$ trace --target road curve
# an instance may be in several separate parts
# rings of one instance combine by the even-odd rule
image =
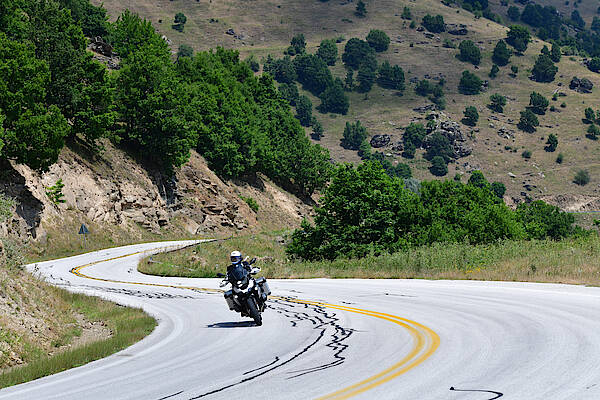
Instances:
[[[458,281],[382,280],[270,280],[273,293],[260,328],[227,309],[215,279],[160,278],[141,274],[136,269],[138,260],[151,252],[196,243],[190,241],[150,243],[110,249],[28,266],[30,270],[51,283],[75,291],[98,295],[127,305],[140,306],[159,320],[159,326],[146,339],[112,356],[46,378],[0,390],[0,399],[134,399],[155,400],[226,399],[248,397],[271,399],[435,399],[478,400],[502,398],[513,399],[600,399],[600,288],[561,285]]]

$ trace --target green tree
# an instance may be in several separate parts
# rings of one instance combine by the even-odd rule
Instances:
[[[345,81],[344,82],[344,86],[346,90],[351,91],[354,89],[354,80],[353,76],[354,72],[352,69],[348,69],[346,75]]]
[[[558,145],[558,139],[553,133],[549,134],[546,144],[545,150],[548,152],[554,152],[556,149]]]
[[[445,176],[448,172],[447,164],[446,163],[443,157],[439,156],[434,156],[431,161],[431,165],[429,169],[432,174],[436,176]]]
[[[514,47],[517,52],[522,53],[527,49],[528,44],[530,40],[530,32],[526,27],[518,25],[513,25],[509,27],[509,31],[507,34],[506,42],[510,45]]]
[[[306,43],[305,38],[303,34],[296,34],[291,40],[290,45],[287,50],[286,52],[288,55],[293,56],[299,54],[303,54],[305,53]]]
[[[357,80],[359,84],[358,89],[361,92],[365,93],[370,91],[376,79],[377,69],[377,62],[375,57],[367,57],[361,64],[358,70],[357,76]]]
[[[386,33],[382,30],[372,29],[367,36],[366,40],[371,47],[377,52],[381,52],[385,51],[389,48],[390,39]]]
[[[321,42],[316,54],[319,57],[328,65],[331,66],[335,65],[336,60],[338,55],[337,47],[335,41],[330,39],[326,39]]]
[[[593,71],[594,72],[600,72],[600,57],[593,57],[588,63],[587,65],[589,70]]]
[[[380,65],[377,76],[377,83],[382,87],[391,89],[396,90],[400,92],[404,91],[405,87],[405,77],[404,72],[401,67],[396,65],[392,67],[387,60]]]
[[[144,46],[148,45],[155,49],[158,54],[168,51],[168,45],[156,31],[150,21],[141,18],[136,14],[132,14],[129,10],[125,10],[117,19],[112,26],[109,39],[115,50],[122,59],[126,58],[132,53]]]
[[[351,68],[355,70],[359,68],[360,64],[366,59],[374,56],[374,51],[367,42],[356,38],[351,38],[346,44],[342,57],[342,61],[345,63],[346,67]]]
[[[506,45],[505,40],[499,40],[494,49],[492,57],[493,62],[500,66],[504,66],[508,64],[511,56],[511,52]]]
[[[367,14],[366,5],[362,0],[359,0],[355,9],[355,10],[354,14],[359,17],[363,19],[366,15]]]
[[[579,169],[574,177],[573,182],[577,184],[578,185],[583,186],[587,185],[590,181],[590,176],[588,171],[581,169],[580,170]]]
[[[560,62],[562,54],[561,55],[561,50],[560,46],[557,42],[553,42],[552,45],[550,56],[553,62]]]
[[[510,6],[507,11],[508,16],[511,20],[516,21],[518,21],[520,18],[520,12],[518,7],[514,6]]]
[[[361,125],[360,121],[356,121],[353,125],[346,121],[346,123],[341,142],[342,147],[346,149],[354,150],[358,150],[360,145],[365,141],[367,137],[367,133],[366,128]]]
[[[499,182],[493,182],[490,187],[490,189],[499,199],[503,199],[503,197],[506,191],[506,187],[503,183]]]
[[[316,140],[320,140],[324,135],[324,130],[322,125],[313,115],[311,123],[312,128],[311,137]]]
[[[516,77],[517,74],[519,69],[518,70],[518,66],[514,65],[512,65],[511,68],[511,72],[513,77]]]
[[[424,156],[425,159],[430,160],[437,156],[442,157],[447,164],[453,157],[453,149],[448,138],[440,133],[441,132],[435,131],[432,135],[427,137],[425,143],[424,141],[424,146],[427,150]]]
[[[483,188],[487,189],[489,187],[489,183],[484,176],[484,174],[479,170],[475,170],[475,172],[474,170],[469,178],[468,183],[468,184],[479,188]]]
[[[288,101],[290,105],[295,106],[299,98],[299,92],[297,87],[295,83],[282,83],[279,87],[279,91],[282,97]]]
[[[422,21],[422,25],[430,32],[435,33],[440,33],[445,31],[445,25],[444,21],[443,16],[440,15],[432,16],[428,14],[423,17]]]
[[[177,12],[174,18],[174,23],[171,28],[180,32],[183,32],[185,24],[187,20],[187,17],[181,12]]]
[[[307,96],[302,95],[299,98],[296,105],[297,118],[303,126],[309,126],[312,118],[312,103]]]
[[[600,128],[594,124],[591,124],[588,128],[586,136],[589,139],[594,140],[598,140],[598,136],[600,135]]]
[[[584,121],[586,123],[594,123],[596,120],[596,114],[592,108],[591,107],[587,107],[584,111],[585,118]]]
[[[178,61],[181,57],[192,57],[193,55],[193,48],[190,46],[186,44],[181,44],[178,49],[177,56]]]
[[[461,61],[470,62],[474,65],[479,65],[481,58],[481,53],[478,47],[470,40],[465,40],[460,43],[459,48],[460,52],[459,54],[459,58]]]
[[[537,82],[552,82],[554,79],[558,69],[554,64],[551,59],[549,55],[544,54],[540,54],[537,59],[532,70],[532,74],[534,78]]]
[[[535,127],[539,126],[539,121],[536,115],[530,110],[526,109],[520,113],[520,119],[518,124],[518,128],[526,132],[530,133],[536,131]]]
[[[501,95],[497,93],[496,93],[490,96],[490,101],[491,103],[487,107],[496,112],[502,113],[503,112],[503,108],[506,104],[506,97]]]
[[[530,95],[529,109],[536,114],[540,115],[544,115],[549,104],[549,100],[540,94],[536,92],[532,92]]]
[[[266,63],[264,68],[266,72],[270,73],[277,82],[282,83],[291,83],[295,82],[298,77],[296,70],[296,64],[288,54],[281,59],[271,61],[273,62]]]
[[[472,106],[467,106],[469,107],[466,107],[463,113],[464,113],[464,117],[462,120],[465,124],[470,126],[474,126],[476,125],[479,118],[479,115],[477,110],[476,107]]]
[[[246,58],[245,61],[247,65],[248,65],[253,72],[258,72],[260,69],[260,65],[254,54],[252,54]]]
[[[51,202],[57,205],[60,203],[65,203],[64,196],[62,190],[65,186],[61,179],[58,179],[54,185],[45,188],[47,197],[49,198]]]
[[[542,201],[538,200],[530,203],[523,203],[518,206],[516,212],[518,218],[524,228],[528,238],[540,240],[547,238],[557,240],[571,235],[574,231],[573,224],[575,220],[573,215],[562,211],[558,207],[547,204]]]
[[[410,8],[406,6],[404,6],[403,9],[403,11],[401,15],[401,18],[407,20],[411,20],[412,18],[412,16]]]
[[[499,67],[495,64],[493,64],[491,68],[490,73],[488,74],[490,78],[496,78],[497,75],[499,71]]]
[[[482,85],[483,81],[474,74],[470,72],[465,70],[462,74],[461,79],[459,83],[459,91],[464,94],[469,95],[473,95],[478,94],[481,90]]]
[[[74,21],[80,25],[85,36],[89,37],[100,36],[105,37],[108,31],[108,18],[106,14],[106,10],[101,6],[95,6],[91,4],[89,0],[58,0],[59,4],[66,8],[68,8]]]
[[[319,111],[324,112],[328,112],[346,115],[349,108],[349,100],[344,90],[343,84],[338,77],[334,82],[324,90],[320,97],[321,103],[319,107]]]
[[[51,79],[51,75],[47,63],[35,57],[34,47],[29,43],[25,44],[10,40],[0,31],[0,158],[13,160],[19,163],[25,164],[35,169],[45,169],[55,162],[64,144],[64,139],[69,133],[69,124],[57,106],[48,104],[47,88]]]
[[[302,84],[304,88],[316,96],[318,96],[327,88],[333,84],[333,77],[326,64],[320,57],[312,54],[301,54],[303,55],[296,56],[293,62],[296,72],[298,81]]]
[[[426,130],[422,124],[410,123],[406,128],[403,136],[403,140],[405,148],[411,144],[414,148],[421,148],[423,140],[426,134]]]

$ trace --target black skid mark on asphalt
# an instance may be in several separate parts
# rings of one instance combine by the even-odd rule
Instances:
[[[261,372],[242,379],[237,382],[205,393],[191,398],[189,400],[199,399],[225,390],[250,381],[271,372],[292,362],[300,357],[326,338],[326,333],[332,326],[335,330],[330,341],[324,346],[333,349],[333,361],[329,363],[320,365],[310,368],[292,372],[297,374],[287,379],[292,379],[299,376],[320,371],[324,369],[334,367],[342,364],[345,360],[343,353],[349,346],[343,343],[354,331],[354,330],[340,326],[337,322],[339,321],[335,313],[328,313],[324,307],[316,305],[302,304],[281,300],[269,300],[269,308],[289,318],[290,322],[294,328],[301,322],[307,323],[308,322],[315,326],[312,328],[319,331],[317,338],[301,350],[285,360],[281,362],[274,362],[269,365],[250,371],[243,373],[243,375],[248,375],[258,370],[262,370]],[[318,314],[316,315],[311,315],[307,312],[297,310],[300,306],[305,310],[309,310]]]
[[[452,387],[448,390],[452,391],[467,392],[480,392],[493,394],[496,396],[488,399],[489,400],[494,400],[499,398],[503,396],[503,393],[489,390],[476,390],[456,389],[453,387]]]
[[[101,286],[80,285],[72,286],[74,285],[57,284],[57,286],[68,286],[74,288],[91,289],[104,292],[122,294],[126,295],[140,298],[157,299],[195,299],[197,298],[192,296],[186,295],[176,295],[168,293],[162,292],[148,292],[130,289],[122,288],[105,287]]]
[[[243,375],[247,375],[251,373],[268,367],[278,362],[279,361],[279,357],[277,355],[274,360],[270,363],[255,369],[243,373]]]
[[[165,400],[171,398],[180,394],[184,392],[183,390],[178,392],[167,396],[159,398],[158,400]]]

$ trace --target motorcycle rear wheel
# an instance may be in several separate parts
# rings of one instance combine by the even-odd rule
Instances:
[[[247,299],[248,310],[250,317],[254,319],[254,321],[257,326],[261,326],[262,324],[262,317],[258,308],[255,300],[252,296]]]

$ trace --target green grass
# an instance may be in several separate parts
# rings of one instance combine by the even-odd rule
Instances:
[[[139,264],[140,271],[153,274],[198,277],[213,277],[226,266],[229,251],[236,248],[251,256],[259,256],[261,260],[257,264],[267,278],[410,278],[433,279],[462,279],[545,282],[600,285],[600,238],[596,235],[579,239],[531,241],[505,241],[487,245],[453,244],[437,244],[388,255],[366,257],[361,259],[342,259],[334,261],[304,262],[287,259],[283,245],[276,240],[277,234],[264,234],[240,237],[228,242],[203,244],[177,252],[154,256],[161,264],[148,264],[146,260]],[[214,268],[218,261],[223,268]],[[179,268],[170,266],[175,263]]]
[[[59,296],[72,305],[75,310],[81,313],[90,321],[102,321],[111,330],[112,334],[110,338],[94,342],[50,356],[43,354],[38,351],[26,365],[9,369],[0,375],[0,388],[6,387],[29,381],[85,364],[107,356],[128,347],[148,335],[156,325],[156,321],[139,309],[123,307],[111,302],[94,297],[70,293],[63,289],[53,288]],[[74,328],[69,334],[77,335]]]

